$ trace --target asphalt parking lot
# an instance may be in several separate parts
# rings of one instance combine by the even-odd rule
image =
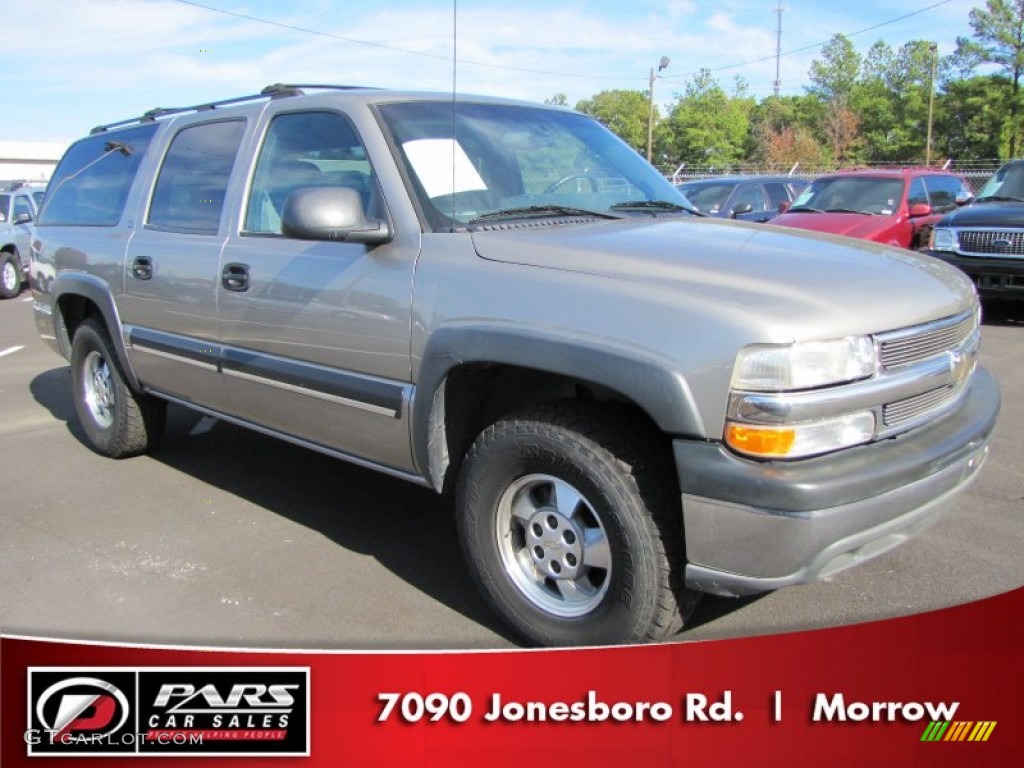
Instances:
[[[37,339],[28,292],[0,304],[0,629],[5,634],[107,641],[282,648],[505,648],[518,644],[489,613],[461,562],[450,503],[429,491],[173,407],[164,444],[154,455],[123,461],[106,460],[86,449],[75,421],[67,365]],[[944,519],[920,537],[863,566],[829,580],[744,600],[705,599],[682,639],[702,640],[836,625],[907,614],[966,602],[1024,585],[1024,448],[1013,436],[1024,433],[1024,310],[985,320],[982,360],[999,378],[1004,403],[989,460],[980,477]]]

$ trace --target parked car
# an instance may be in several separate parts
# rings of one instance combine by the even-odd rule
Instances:
[[[935,224],[929,244],[929,254],[961,269],[974,281],[982,299],[1024,301],[1024,160],[1014,160],[1003,165],[981,190],[973,203],[948,214]]]
[[[567,110],[502,99],[325,86],[275,86],[257,95],[144,115],[103,126],[70,146],[54,173],[36,231],[33,256],[55,274],[49,293],[34,289],[33,313],[42,338],[70,361],[71,394],[83,435],[96,452],[116,459],[144,453],[158,442],[168,401],[451,495],[468,574],[498,614],[532,643],[551,645],[627,643],[663,639],[680,630],[699,592],[745,595],[827,576],[888,549],[936,519],[981,467],[1000,404],[995,380],[977,361],[980,316],[974,287],[961,272],[920,254],[694,214],[670,182],[596,120]]]
[[[29,187],[18,185],[0,193],[0,298],[6,299],[15,297],[20,293],[23,283],[27,281],[29,273],[30,244],[37,210],[36,202]]]
[[[690,180],[676,186],[698,210],[712,216],[761,222],[771,219],[792,202],[808,184],[806,180],[785,176],[727,176],[718,178]]]
[[[931,228],[944,214],[970,201],[973,194],[968,182],[958,174],[926,167],[889,170],[867,169],[841,171],[817,178],[797,197],[787,212],[771,220],[774,225],[848,236],[910,249],[926,248]]]

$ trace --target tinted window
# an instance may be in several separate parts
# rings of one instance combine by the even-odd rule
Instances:
[[[919,204],[929,204],[929,201],[923,178],[917,177],[911,184],[908,196],[908,207]]]
[[[70,147],[60,162],[49,184],[44,207],[39,217],[39,225],[54,225],[112,226],[117,224],[123,213],[128,194],[139,166],[157,126],[150,124],[112,133],[99,134],[80,141]]]
[[[0,196],[0,222],[5,222],[7,221],[11,200],[10,196],[4,194]]]
[[[770,207],[775,210],[783,203],[787,202],[791,199],[789,193],[785,184],[780,182],[766,182],[765,189],[770,199]]]
[[[245,126],[244,121],[234,120],[198,124],[183,129],[174,138],[169,148],[155,186],[147,224],[161,228],[201,234],[215,234],[218,229],[229,179]]]
[[[751,205],[751,210],[757,212],[766,210],[766,205],[760,185],[743,185],[738,190],[734,198],[730,204],[731,212],[741,206],[747,204]]]
[[[13,215],[14,220],[19,216],[26,214],[33,218],[33,210],[28,196],[24,195],[18,195],[14,197]]]
[[[970,198],[972,194],[963,181],[953,176],[927,176],[924,181],[930,198],[931,204],[936,212],[945,212],[953,209],[957,206],[958,201],[962,202]]]
[[[376,195],[372,193],[376,187],[364,148],[349,120],[336,112],[287,113],[276,116],[271,123],[256,166],[246,214],[245,229],[251,232],[280,233],[280,217],[286,199],[295,190],[308,187],[347,187],[359,193],[365,209],[370,209],[370,215],[376,216]]]

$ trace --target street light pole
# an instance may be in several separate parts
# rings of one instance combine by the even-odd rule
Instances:
[[[654,116],[654,84],[656,76],[655,68],[650,68],[649,89],[649,110],[647,132],[647,159],[650,163],[652,159],[653,130]],[[657,71],[659,73],[669,65],[669,58],[662,55]]]
[[[929,99],[926,146],[926,166],[930,166],[930,160],[932,145],[933,112],[934,110],[934,84],[936,73],[936,65],[937,43],[930,44],[931,60],[931,73],[929,91]]]

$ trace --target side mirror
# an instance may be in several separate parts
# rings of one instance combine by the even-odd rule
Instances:
[[[735,218],[739,215],[750,213],[753,209],[752,204],[748,203],[744,203],[739,205],[732,209],[730,213],[730,218]]]
[[[24,224],[32,222],[33,218],[31,214],[25,212],[17,214],[14,218],[14,224]]]
[[[957,207],[961,207],[970,204],[975,200],[974,196],[968,196],[964,197],[956,197],[955,203]]]
[[[918,203],[911,206],[909,210],[909,217],[913,218],[927,216],[932,214],[933,210],[931,205],[924,203]]]
[[[779,214],[786,213],[792,206],[792,202],[788,201],[784,201],[779,204],[778,209]]]
[[[393,237],[387,222],[365,217],[361,196],[354,189],[339,187],[310,187],[294,191],[288,197],[283,208],[281,219],[282,233],[288,237],[305,240],[353,242],[374,245],[389,242]]]

